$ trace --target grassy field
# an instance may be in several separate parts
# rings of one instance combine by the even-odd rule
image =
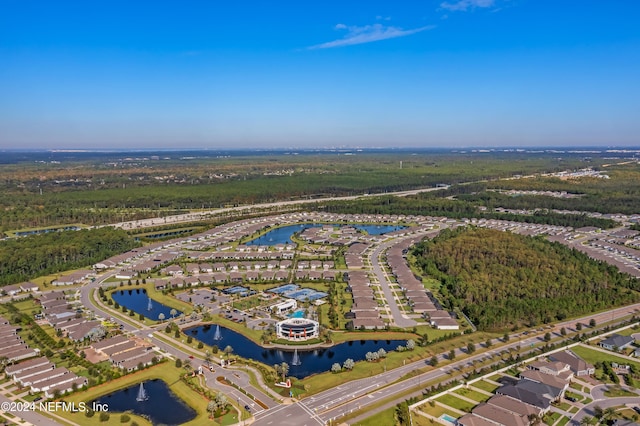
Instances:
[[[396,408],[392,407],[381,412],[362,421],[352,423],[352,425],[357,426],[392,426],[396,424],[395,413],[395,409]]]
[[[554,425],[562,416],[561,414],[553,412],[548,412],[550,413],[545,414],[543,418],[543,422],[548,425]]]
[[[374,415],[362,421],[351,423],[349,423],[355,426],[395,426],[397,423],[394,415],[395,407],[392,407]],[[441,425],[438,423],[421,415],[413,413],[411,416],[412,425],[417,426],[428,426]],[[440,415],[447,413],[444,410]],[[456,416],[450,413],[454,418]]]
[[[604,392],[604,395],[611,398],[618,397],[627,397],[638,396],[638,394],[634,392],[627,391],[627,390],[616,387],[613,387]]]
[[[469,412],[477,405],[457,397],[452,394],[446,394],[442,396],[435,400],[450,407],[456,409],[467,412]]]
[[[426,403],[419,407],[419,410],[427,414],[437,418],[444,414],[447,414],[451,416],[456,418],[460,416],[459,414],[441,405],[437,404]]]
[[[580,394],[575,393],[568,391],[565,392],[565,397],[569,398],[573,398],[578,402],[582,402],[585,397]]]
[[[640,332],[640,327],[636,326],[633,327],[624,329],[624,330],[615,333],[617,334],[625,336],[629,336],[633,334],[638,333]]]
[[[475,382],[472,384],[470,386],[483,390],[487,392],[494,392],[499,386],[489,382],[482,380]]]
[[[636,368],[640,369],[640,363],[616,356],[614,353],[606,353],[579,345],[573,348],[572,351],[586,361],[593,364],[604,361],[615,362],[621,365],[635,365]]]
[[[267,306],[273,302],[269,302],[271,301],[261,299],[259,295],[255,295],[237,300],[232,302],[233,308],[238,309],[243,311],[257,307],[262,306]]]
[[[577,383],[571,382],[569,386],[569,387],[577,390],[583,392],[589,392],[589,389]]]
[[[147,292],[148,296],[157,301],[171,307],[183,312],[188,316],[193,310],[193,306],[174,297],[170,294],[165,294],[161,291],[155,290],[153,283],[147,282],[144,286]]]
[[[489,399],[492,395],[487,395],[483,393],[466,388],[462,388],[452,392],[454,393],[476,401],[479,403],[484,402]]]

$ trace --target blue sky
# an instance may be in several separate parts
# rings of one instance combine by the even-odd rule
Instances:
[[[0,149],[237,148],[376,147],[640,146],[640,0],[574,0],[270,1],[120,1],[116,0],[64,1],[0,0]]]

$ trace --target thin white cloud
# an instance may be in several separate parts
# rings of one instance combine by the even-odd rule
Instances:
[[[487,8],[495,6],[495,0],[458,0],[453,2],[447,1],[443,2],[439,5],[443,9],[451,11],[466,11],[471,10],[477,8]]]
[[[431,25],[408,30],[404,30],[398,27],[388,26],[377,23],[376,24],[363,26],[347,26],[343,24],[339,24],[334,27],[337,30],[347,30],[347,34],[343,38],[336,40],[308,47],[308,49],[322,49],[346,46],[368,43],[388,39],[402,37],[433,29],[435,26]]]

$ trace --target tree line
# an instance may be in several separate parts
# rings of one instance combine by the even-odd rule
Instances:
[[[530,237],[488,229],[466,227],[453,230],[445,230],[432,240],[425,240],[414,247],[412,253],[424,275],[438,279],[441,283],[440,289],[441,301],[447,308],[460,307],[481,330],[500,330],[535,325],[587,314],[596,311],[640,301],[640,280],[619,272],[614,266],[591,259],[581,252],[539,237]]]
[[[87,266],[110,257],[130,250],[139,245],[123,230],[106,227],[96,229],[73,231],[56,232],[0,241],[0,285],[4,285],[26,281],[35,277]]]
[[[40,227],[74,223],[97,225],[174,214],[194,209],[211,209],[231,205],[370,193],[388,192],[480,180],[508,177],[516,173],[562,170],[580,164],[579,158],[560,161],[552,156],[515,153],[471,154],[434,152],[420,155],[387,153],[381,154],[361,153],[351,156],[328,154],[292,156],[252,156],[223,159],[198,159],[186,163],[177,159],[144,162],[140,164],[118,160],[109,161],[103,157],[75,160],[66,158],[62,164],[16,164],[0,165],[0,212],[0,232],[28,227]]]
[[[526,214],[504,213],[481,209],[476,204],[465,201],[435,197],[431,192],[429,196],[403,197],[388,196],[374,197],[349,201],[341,201],[317,203],[313,208],[317,210],[334,213],[355,214],[398,214],[447,217],[456,219],[471,218],[478,218],[502,220],[578,228],[588,226],[598,227],[604,229],[609,229],[616,226],[616,222],[612,220],[589,216],[585,214],[564,214],[547,211],[539,211],[530,215]]]

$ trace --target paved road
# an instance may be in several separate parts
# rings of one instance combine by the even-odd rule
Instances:
[[[247,405],[252,408],[252,412],[258,412],[262,410],[261,406],[242,392],[233,387],[221,384],[214,378],[220,376],[252,395],[267,407],[272,408],[277,406],[278,402],[261,390],[251,385],[248,374],[242,371],[222,368],[215,366],[215,374],[205,369],[205,377],[209,387],[223,392],[243,406]],[[140,328],[128,323],[112,312],[99,306],[90,296],[92,290],[97,288],[114,273],[108,273],[100,276],[93,282],[81,288],[81,299],[84,306],[94,312],[95,315],[105,318],[113,318],[115,322],[121,325],[125,331],[144,339],[149,340],[156,346],[165,352],[176,358],[187,359],[189,354],[159,339],[153,334],[157,328],[164,330],[163,324],[153,327],[140,325]],[[203,358],[194,357],[191,362],[195,368],[205,363]]]
[[[380,399],[403,393],[409,387],[416,386],[454,374],[455,368],[469,364],[475,359],[480,359],[495,352],[488,351],[465,360],[452,364],[444,369],[433,370],[398,384],[388,386],[410,371],[425,366],[425,360],[419,361],[392,371],[336,387],[290,405],[280,405],[271,398],[249,384],[248,376],[242,372],[231,372],[219,368],[215,373],[222,375],[228,380],[258,396],[269,408],[264,410],[248,399],[243,393],[215,382],[213,374],[207,373],[207,384],[215,389],[220,389],[240,403],[249,405],[255,415],[257,425],[297,425],[321,423],[348,413],[353,410],[366,407]],[[382,286],[396,324],[405,327],[414,325],[413,319],[403,317],[388,286],[389,281],[378,261],[380,254],[391,245],[397,243],[396,240],[381,245],[374,249],[371,255],[372,267]],[[558,335],[562,326],[573,331],[577,322],[588,323],[592,317],[598,324],[639,311],[640,304],[589,316],[579,320],[568,321],[545,330]],[[499,347],[499,352],[520,345],[524,347],[540,342],[542,332],[536,336],[512,335],[510,345]],[[204,215],[239,209],[260,208],[277,205],[273,203],[264,205],[219,210],[203,213],[199,213],[176,216],[171,222],[189,221],[202,219]],[[110,312],[95,308],[88,300],[88,292],[99,285],[104,278],[82,288],[82,303],[106,317],[112,316]],[[185,359],[187,354],[154,338],[153,342],[171,354]],[[137,331],[135,327],[114,317],[128,330],[144,334],[149,328]],[[133,222],[139,227],[155,225],[159,219],[150,219],[141,223]],[[301,204],[297,201],[276,204]],[[340,198],[344,199],[354,199],[360,196]],[[410,191],[402,194],[415,193],[422,191]]]
[[[380,244],[374,248],[370,255],[370,261],[373,273],[376,275],[378,282],[383,292],[395,325],[404,328],[412,327],[417,325],[416,321],[406,316],[400,309],[397,304],[397,300],[394,295],[390,287],[391,283],[380,258],[381,254],[385,252],[390,247],[406,239],[419,239],[421,234],[417,234],[410,237],[399,239],[395,239]]]
[[[7,412],[30,423],[34,425],[51,426],[56,426],[68,423],[59,423],[51,419],[44,416],[37,411],[39,407],[39,403],[36,403],[36,411],[26,410],[17,411],[13,410],[2,410],[2,412]],[[12,401],[7,397],[3,395],[0,395],[0,404],[4,407],[8,403],[10,404]],[[59,409],[62,411],[62,408]]]
[[[248,375],[243,372],[216,368],[215,373],[206,372],[207,385],[215,390],[222,391],[242,406],[248,405],[255,416],[256,425],[290,425],[319,424],[368,406],[384,398],[403,393],[406,389],[439,379],[447,379],[456,373],[456,369],[471,365],[473,361],[491,355],[497,351],[502,351],[519,346],[524,348],[542,342],[542,333],[535,335],[513,334],[509,344],[498,349],[484,352],[467,359],[459,361],[444,368],[436,369],[393,385],[388,386],[413,370],[425,367],[427,360],[421,360],[382,374],[351,382],[323,392],[290,405],[281,405],[261,391],[250,385]],[[577,322],[588,323],[592,317],[599,324],[637,312],[640,308],[639,304],[562,323],[546,330],[558,335],[562,326],[573,331]],[[90,291],[98,286],[112,274],[105,274],[81,289],[81,298],[84,305],[103,317],[112,317],[111,312],[94,306],[89,299]],[[254,395],[269,408],[265,409],[235,388],[223,385],[214,379],[221,375],[227,380]],[[154,337],[153,343],[173,356],[186,359],[188,354]],[[123,325],[125,329],[141,337],[147,338],[152,330],[148,327],[138,329],[114,315],[114,319]],[[203,360],[194,358],[193,365],[197,367]],[[438,358],[443,361],[443,354]],[[457,355],[462,352],[458,348]]]
[[[407,196],[425,192],[429,192],[447,189],[447,186],[432,188],[425,188],[406,191],[390,192],[364,195],[360,194],[352,196],[319,198],[312,198],[305,200],[287,201],[283,201],[271,203],[265,203],[217,209],[171,216],[116,223],[116,224],[105,225],[126,229],[136,229],[168,224],[174,224],[188,222],[200,221],[210,217],[230,213],[236,213],[245,211],[258,210],[305,204],[309,204],[326,201],[336,201],[353,200],[372,196],[383,195]]]
[[[405,393],[407,389],[421,386],[434,380],[447,381],[455,377],[462,368],[472,366],[473,362],[512,348],[519,346],[523,349],[544,342],[542,331],[535,334],[511,334],[509,344],[484,351],[441,368],[437,368],[397,383],[400,378],[413,371],[426,366],[428,360],[420,360],[390,371],[344,384],[303,399],[295,404],[265,411],[256,415],[255,426],[274,425],[292,426],[296,425],[315,424],[320,418],[324,423],[376,403],[382,399]],[[640,303],[608,312],[561,323],[550,329],[544,330],[559,334],[560,327],[571,329],[576,322],[587,323],[594,316],[599,323],[631,315],[640,309]],[[444,360],[444,353],[437,356],[440,362]],[[458,348],[455,353],[458,355],[463,352]],[[405,400],[403,395],[398,402]]]
[[[604,409],[611,407],[619,406],[628,404],[633,406],[640,407],[640,399],[638,396],[632,397],[626,397],[608,398],[603,394],[611,387],[608,385],[600,385],[595,387],[591,391],[591,398],[594,400],[580,409],[572,418],[569,424],[573,426],[578,426],[583,418],[588,416],[593,417],[595,413],[595,406]],[[632,389],[622,385],[622,388],[633,392],[637,392],[637,389]]]

